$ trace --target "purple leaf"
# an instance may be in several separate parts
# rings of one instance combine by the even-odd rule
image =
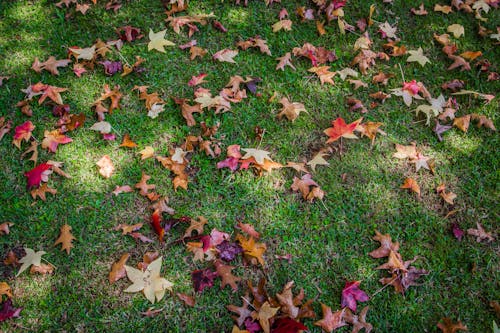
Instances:
[[[454,236],[460,241],[461,241],[463,236],[464,236],[464,231],[460,229],[459,225],[458,224],[454,222],[453,224],[452,222],[452,231]]]
[[[2,307],[0,310],[0,322],[2,322],[8,319],[13,318],[19,317],[20,311],[21,313],[22,308],[17,308],[17,309],[12,306],[12,301],[9,297],[2,305]]]
[[[369,300],[369,296],[363,291],[359,289],[360,281],[347,281],[343,290],[342,289],[341,306],[344,307],[348,307],[354,312],[356,312],[356,301],[363,302]]]
[[[110,76],[118,72],[121,72],[122,70],[122,65],[121,61],[117,61],[115,62],[107,60],[104,61],[99,63],[104,66],[105,72],[105,74]]]
[[[257,77],[258,78],[251,78],[253,79],[245,83],[246,87],[252,94],[256,94],[257,88],[257,83],[263,82],[262,81],[262,79]]]
[[[229,262],[235,259],[239,254],[243,252],[242,248],[239,244],[226,241],[225,241],[220,244],[216,246],[217,250],[219,251],[219,255],[222,260]]]
[[[245,329],[251,333],[256,333],[261,331],[262,329],[259,323],[254,321],[250,318],[246,318],[244,322]]]
[[[447,131],[452,128],[452,126],[440,124],[438,120],[435,120],[436,124],[433,130],[436,134],[438,138],[439,141],[443,141],[441,134]]]
[[[191,273],[193,284],[193,286],[196,292],[202,292],[204,288],[209,287],[207,288],[213,287],[214,281],[214,279],[218,276],[216,272],[212,271],[208,268],[207,268],[203,270],[196,270]]]

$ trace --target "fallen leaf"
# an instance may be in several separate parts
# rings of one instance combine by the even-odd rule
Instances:
[[[69,143],[73,141],[72,139],[66,136],[58,129],[51,131],[44,131],[44,139],[42,140],[41,147],[53,153],[55,153],[59,144],[65,144]]]
[[[476,237],[476,241],[479,242],[483,241],[490,242],[494,241],[495,238],[493,237],[491,233],[486,232],[482,226],[479,222],[476,222],[477,228],[478,229],[469,228],[467,231],[468,234],[472,236]]]
[[[467,327],[461,323],[461,321],[456,322],[458,323],[453,323],[453,322],[450,318],[446,317],[443,317],[437,325],[438,328],[444,333],[455,333],[458,331],[467,331]]]
[[[400,186],[401,189],[409,189],[414,192],[420,197],[421,191],[420,193],[420,188],[416,181],[414,179],[410,178],[406,178],[403,185]]]
[[[421,47],[419,47],[417,51],[415,51],[409,50],[408,52],[410,55],[410,57],[408,57],[407,62],[417,62],[423,67],[424,67],[426,63],[430,63],[430,61],[427,57],[423,55],[423,51]]]
[[[49,194],[55,195],[57,192],[57,190],[52,188],[49,188],[47,184],[45,183],[38,188],[31,190],[30,193],[33,199],[36,199],[38,196],[42,201],[46,201],[46,193],[51,193]]]
[[[125,264],[130,256],[130,253],[126,253],[121,256],[120,260],[112,264],[111,270],[109,274],[108,279],[111,284],[117,281],[122,278],[126,277],[127,275],[125,267]]]
[[[342,291],[341,304],[342,307],[347,307],[356,313],[356,302],[365,302],[369,300],[368,295],[363,291],[359,289],[360,281],[347,281]]]
[[[327,153],[319,152],[311,160],[307,162],[307,165],[310,166],[314,173],[316,171],[315,168],[318,165],[324,165],[328,166],[329,164],[323,157],[328,155]]]
[[[280,118],[284,116],[289,120],[293,122],[298,116],[299,116],[300,112],[308,112],[305,108],[304,104],[296,102],[291,103],[286,97],[283,97],[280,101],[280,102],[283,106],[279,114],[278,113],[278,118]],[[257,163],[262,164],[262,163],[257,162]]]
[[[186,294],[180,293],[176,293],[177,297],[187,305],[191,307],[194,307],[196,302],[194,298],[194,297],[191,296]]]
[[[214,264],[216,269],[217,274],[221,277],[222,281],[221,282],[221,289],[222,289],[227,285],[229,285],[233,291],[237,291],[238,287],[237,282],[242,280],[240,279],[242,278],[234,276],[231,271],[236,267],[232,266],[226,265],[221,262],[222,261],[216,260]]]
[[[2,303],[2,307],[0,310],[0,322],[3,322],[8,319],[15,318],[19,317],[20,313],[21,312],[23,308],[15,308],[13,307],[11,298],[9,298],[4,302]]]
[[[58,245],[56,244],[61,244],[62,246],[61,250],[64,250],[69,254],[71,250],[74,246],[72,243],[76,238],[71,234],[72,227],[67,224],[65,224],[61,227],[60,231],[60,235],[56,241],[55,240],[54,246]]]
[[[150,41],[148,44],[148,51],[150,51],[154,49],[160,52],[166,53],[164,52],[166,52],[164,48],[166,46],[174,46],[175,44],[170,41],[169,41],[164,38],[167,30],[162,30],[156,33],[155,34],[151,28],[149,32],[149,37]]]
[[[10,232],[10,227],[14,225],[14,223],[10,222],[5,222],[1,224],[0,225],[0,235],[8,235]]]
[[[323,319],[315,322],[314,325],[322,328],[326,332],[330,333],[338,328],[348,325],[343,319],[344,313],[345,313],[345,309],[340,310],[333,313],[330,307],[325,305],[326,304],[321,303],[322,310],[323,314]]]
[[[342,137],[352,139],[357,139],[357,136],[353,134],[354,130],[361,121],[363,119],[361,118],[349,124],[346,124],[343,118],[340,117],[331,122],[333,126],[323,131],[329,138],[326,142],[327,143],[333,142],[337,140]]]
[[[449,26],[448,25],[447,32],[448,32],[452,33],[455,38],[458,38],[464,35],[464,27],[461,25],[457,24],[453,24]]]
[[[162,262],[162,256],[149,264],[144,272],[135,268],[125,265],[127,276],[133,284],[123,291],[133,293],[143,291],[144,295],[151,303],[155,303],[155,300],[159,301],[165,296],[165,290],[172,291],[173,284],[164,278],[160,277],[160,274]]]
[[[22,140],[29,141],[32,136],[32,132],[35,128],[35,127],[31,121],[27,121],[22,124],[18,126],[15,127],[13,139],[13,143],[16,147],[20,149],[21,147]]]
[[[16,278],[18,276],[28,268],[33,265],[34,266],[40,266],[41,264],[41,256],[47,253],[45,251],[41,251],[35,252],[32,249],[28,248],[24,248],[26,255],[18,261],[22,264],[22,265],[16,275]]]
[[[273,318],[276,314],[280,308],[278,307],[272,307],[267,301],[260,307],[261,308],[257,311],[252,312],[252,317],[257,320],[258,320],[261,327],[264,333],[270,333],[270,326],[269,319]]]
[[[223,62],[236,63],[233,58],[238,55],[238,51],[236,50],[224,49],[219,51],[213,55],[213,59]]]
[[[99,168],[99,173],[105,178],[110,178],[113,173],[115,168],[109,156],[108,155],[104,155],[96,164]]]

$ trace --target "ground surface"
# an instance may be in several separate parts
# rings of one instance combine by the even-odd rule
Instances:
[[[294,58],[295,70],[275,71],[276,58],[307,42],[335,50],[339,59],[331,64],[331,71],[346,68],[355,56],[353,45],[359,34],[341,35],[334,21],[327,29],[327,34],[319,37],[314,21],[301,23],[294,11],[300,5],[313,6],[305,1],[286,1],[267,7],[263,1],[250,1],[248,7],[237,6],[231,1],[190,1],[188,14],[212,12],[229,31],[225,35],[207,24],[193,38],[210,53],[202,60],[189,61],[189,53],[172,46],[165,54],[146,50],[147,37],[122,47],[121,56],[132,63],[136,54],[146,59],[143,74],[105,76],[101,66],[77,79],[69,67],[60,69],[61,75],[39,74],[30,69],[34,59],[65,58],[68,46],[90,47],[98,37],[104,40],[116,39],[115,28],[129,24],[145,32],[164,30],[166,17],[161,1],[124,1],[119,12],[105,11],[103,3],[66,21],[66,11],[56,8],[51,1],[1,1],[0,8],[0,75],[11,76],[0,88],[0,113],[16,126],[29,119],[14,105],[25,97],[20,90],[39,81],[70,89],[62,95],[74,113],[84,112],[87,116],[86,126],[71,133],[72,143],[59,147],[55,154],[40,149],[39,161],[54,160],[64,162],[64,169],[72,178],[52,177],[49,184],[59,192],[44,202],[31,199],[23,173],[33,168],[33,162],[20,158],[22,151],[12,145],[12,131],[0,143],[0,222],[15,222],[9,235],[0,236],[2,253],[18,246],[48,251],[44,257],[56,267],[55,274],[46,276],[23,274],[15,279],[9,267],[1,266],[2,278],[14,289],[14,305],[24,308],[20,317],[0,324],[1,331],[44,330],[120,331],[161,330],[192,332],[230,331],[233,323],[226,304],[240,304],[243,291],[219,290],[218,285],[198,295],[196,307],[185,307],[176,297],[168,296],[154,307],[163,312],[152,319],[139,314],[151,306],[143,295],[122,293],[129,283],[125,278],[112,285],[107,281],[109,268],[125,252],[131,253],[132,266],[148,251],[158,250],[164,257],[162,274],[175,284],[174,291],[193,294],[190,272],[207,264],[194,263],[182,245],[161,246],[149,224],[151,212],[148,201],[136,192],[113,196],[110,192],[118,185],[138,183],[142,171],[150,175],[160,194],[168,196],[177,216],[206,216],[211,227],[231,233],[238,220],[253,224],[268,247],[264,269],[236,263],[235,274],[254,281],[265,275],[271,293],[279,292],[287,281],[294,280],[310,299],[316,297],[315,309],[320,320],[320,301],[338,310],[344,281],[361,280],[361,288],[370,294],[368,320],[378,332],[437,332],[436,324],[443,316],[464,322],[471,332],[490,332],[495,315],[487,303],[500,298],[498,280],[498,242],[478,243],[469,235],[459,242],[450,231],[452,222],[458,223],[463,230],[476,227],[476,221],[493,233],[498,226],[499,141],[497,132],[471,125],[466,134],[456,128],[445,133],[443,142],[396,95],[364,115],[366,120],[382,122],[387,136],[378,136],[373,147],[367,138],[355,141],[344,139],[342,155],[336,150],[328,158],[329,166],[318,166],[312,176],[326,193],[324,199],[309,203],[290,190],[293,177],[300,174],[291,169],[274,170],[259,177],[252,170],[232,172],[215,167],[224,158],[226,146],[233,144],[267,150],[276,162],[309,161],[328,138],[322,133],[339,115],[350,123],[362,115],[349,111],[344,99],[352,94],[370,105],[368,93],[402,87],[400,64],[406,80],[421,81],[434,96],[441,94],[440,84],[457,78],[466,81],[466,89],[493,94],[500,91],[498,81],[486,82],[486,76],[473,66],[471,71],[445,70],[451,64],[432,35],[445,33],[451,23],[463,24],[466,35],[458,40],[460,52],[480,50],[498,72],[500,52],[491,39],[477,36],[478,22],[471,13],[433,13],[434,1],[424,1],[429,16],[410,15],[411,1],[396,1],[391,5],[376,1],[375,20],[398,25],[397,34],[409,50],[421,47],[432,62],[424,67],[405,61],[407,56],[381,61],[361,79],[371,85],[357,91],[337,77],[335,86],[324,84],[306,70],[312,66],[308,59]],[[136,151],[152,145],[156,151],[166,156],[169,148],[180,145],[188,134],[200,134],[199,126],[188,127],[170,96],[191,98],[193,89],[186,84],[192,76],[208,72],[205,87],[216,93],[235,75],[260,77],[259,96],[251,95],[226,113],[215,115],[211,110],[194,118],[221,125],[216,137],[221,140],[222,156],[213,158],[197,152],[191,156],[189,189],[173,191],[171,173],[151,158],[142,162]],[[378,280],[386,273],[374,269],[384,262],[367,255],[379,245],[371,239],[376,229],[400,242],[403,258],[422,257],[415,265],[430,272],[404,294],[395,294],[392,287],[382,290]],[[91,105],[99,96],[104,84],[120,85],[124,96],[120,108],[109,118],[118,140],[104,142],[96,132],[87,129],[96,121]],[[224,48],[236,49],[234,42],[259,35],[268,42],[272,57],[254,50],[240,51],[235,64],[214,62],[210,56]],[[407,145],[413,141],[437,162],[435,175],[393,157],[395,143]],[[156,120],[148,117],[133,85],[148,85],[168,102],[164,111]],[[477,113],[490,117],[498,127],[498,97],[488,104],[468,96],[460,96],[458,115]],[[281,104],[267,102],[273,92],[304,104],[309,113],[301,113],[295,122],[275,119]],[[55,127],[50,106],[33,104],[34,136],[41,141],[44,130]],[[120,223],[132,224],[144,222],[143,232],[156,242],[142,245],[112,229]],[[52,246],[62,224],[70,224],[77,241],[69,256]],[[370,2],[350,0],[344,9],[349,23],[368,15]],[[291,32],[271,32],[281,7],[286,7],[294,24]],[[117,170],[109,180],[100,176],[95,164],[105,153],[111,157]],[[444,203],[434,189],[443,182],[458,196],[453,207]],[[407,176],[416,179],[422,188],[421,198],[399,187]],[[370,78],[380,71],[396,75],[387,86],[375,86]],[[123,134],[128,132],[140,147],[133,151],[118,147]],[[168,28],[166,38],[179,45],[189,41],[185,31],[178,35]],[[494,31],[499,12],[492,10],[484,26]],[[370,31],[377,51],[383,43],[373,26]],[[266,129],[262,140],[255,140],[254,127]],[[304,322],[314,332],[322,331],[309,319]],[[274,257],[290,253],[292,263]],[[175,230],[166,243],[182,235]],[[452,217],[445,218],[447,212],[458,209]],[[111,60],[123,59],[115,53]]]

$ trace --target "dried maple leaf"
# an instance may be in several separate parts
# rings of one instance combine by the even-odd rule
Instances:
[[[357,139],[357,136],[353,134],[355,129],[362,120],[361,118],[349,124],[346,124],[343,118],[340,117],[332,122],[333,127],[328,128],[322,132],[329,136],[329,139],[325,142],[328,143],[333,142],[337,140],[342,137],[347,138],[353,139]]]
[[[393,157],[400,159],[407,159],[405,158],[415,159],[417,155],[416,145],[414,142],[407,146],[396,144],[395,147],[397,152],[393,154]]]
[[[400,186],[401,189],[409,189],[414,192],[420,197],[421,192],[420,191],[420,187],[414,179],[410,178],[406,178],[403,185]]]
[[[120,260],[112,264],[111,270],[109,274],[108,279],[110,283],[113,283],[122,278],[126,277],[127,275],[125,267],[125,264],[130,256],[130,253],[126,253],[121,256]]]
[[[428,14],[424,7],[424,6],[423,2],[419,7],[418,9],[413,8],[412,7],[410,11],[415,15],[419,16],[423,16]]]
[[[423,55],[423,51],[421,47],[419,47],[417,51],[409,50],[408,52],[410,55],[411,56],[407,58],[407,62],[417,62],[423,67],[424,67],[426,63],[430,63],[430,61],[427,57]]]
[[[283,56],[275,59],[279,61],[279,62],[276,67],[276,70],[280,69],[284,71],[285,66],[289,66],[293,69],[295,70],[296,69],[293,65],[291,61],[291,54],[292,53],[288,52]]]
[[[322,303],[321,304],[323,315],[323,319],[315,322],[314,325],[322,328],[326,332],[330,333],[339,328],[348,324],[343,320],[344,312],[345,314],[345,309],[340,310],[333,313],[330,307]]]
[[[31,190],[30,193],[33,199],[36,199],[38,196],[42,201],[46,201],[46,193],[51,193],[49,194],[55,195],[57,192],[57,190],[52,188],[49,188],[47,184],[45,183],[38,188]]]
[[[247,224],[240,222],[238,222],[237,227],[247,234],[251,236],[256,239],[259,239],[260,237],[260,232],[259,234],[251,224]]]
[[[190,225],[186,230],[182,238],[192,237],[192,231],[196,231],[198,235],[202,235],[203,233],[204,226],[208,223],[208,220],[202,216],[198,216],[198,220],[194,219],[191,219],[190,224]]]
[[[450,6],[445,5],[435,4],[434,9],[435,12],[441,12],[445,14],[449,14],[449,13],[453,12],[452,7]]]
[[[222,279],[221,284],[221,289],[222,289],[227,285],[229,285],[233,291],[233,292],[238,290],[237,282],[242,280],[240,279],[242,278],[234,276],[231,272],[235,267],[234,266],[230,266],[223,264],[220,260],[216,260],[214,264],[216,269],[216,271],[220,278]]]
[[[192,46],[190,49],[190,60],[194,60],[197,57],[203,58],[207,53],[208,51],[200,47],[196,46]]]
[[[164,53],[166,52],[164,48],[166,46],[174,46],[175,44],[170,41],[169,41],[164,38],[167,30],[162,30],[156,33],[151,29],[150,29],[149,33],[149,37],[150,41],[148,44],[148,51],[155,50]]]
[[[133,41],[137,39],[140,39],[144,37],[141,33],[141,29],[128,25],[127,26],[123,26],[118,28],[115,30],[116,32],[119,36],[122,41],[132,42]]]
[[[464,35],[464,28],[462,25],[458,24],[453,24],[447,27],[447,32],[448,32],[452,33],[455,38],[458,38]]]
[[[60,235],[56,241],[55,240],[54,246],[58,244],[61,244],[62,246],[61,250],[64,250],[69,254],[71,250],[74,246],[72,243],[76,238],[71,234],[72,227],[67,224],[65,224],[61,227],[60,231]]]
[[[146,269],[149,265],[150,264],[159,257],[159,253],[156,251],[154,252],[146,252],[143,256],[143,261],[138,263],[137,266],[141,271],[145,271]]]
[[[471,114],[456,118],[455,118],[452,125],[458,128],[464,132],[467,132],[468,130],[469,124],[470,126]]]
[[[45,251],[41,251],[35,252],[32,249],[28,248],[24,248],[26,255],[18,261],[22,264],[22,265],[16,275],[16,278],[18,276],[28,268],[33,265],[34,266],[40,266],[41,264],[41,256],[47,253]]]
[[[185,102],[181,104],[181,109],[182,115],[186,121],[188,126],[190,127],[196,125],[196,121],[193,116],[193,113],[203,113],[202,109],[201,104],[189,105],[189,104]]]
[[[15,224],[11,222],[5,222],[1,224],[0,225],[0,235],[8,235],[10,231],[9,228]]]
[[[371,324],[366,322],[366,316],[369,309],[368,305],[361,310],[362,311],[358,314],[360,315],[355,315],[348,309],[346,309],[344,316],[345,321],[350,324],[354,326],[351,333],[358,333],[361,329],[365,329],[365,333],[370,333],[373,328]]]
[[[331,165],[322,157],[330,155],[321,151],[320,151],[309,161],[306,164],[311,167],[314,173],[315,171],[315,167],[318,165],[327,165],[325,166]]]
[[[69,143],[73,141],[72,139],[66,136],[58,129],[51,131],[44,131],[44,139],[42,140],[41,147],[53,153],[55,153],[59,144],[65,144]]]
[[[303,103],[293,102],[292,103],[285,97],[283,97],[279,102],[283,105],[282,109],[278,115],[278,119],[284,116],[289,120],[293,122],[298,116],[299,116],[300,112],[307,112]],[[258,163],[261,164],[263,163]]]
[[[258,320],[261,327],[264,333],[270,333],[270,325],[269,320],[274,317],[280,308],[278,307],[273,307],[266,301],[260,308],[258,311],[253,311],[252,313],[252,317],[254,320]]]
[[[381,258],[389,256],[390,252],[392,251],[397,252],[399,249],[399,242],[392,243],[392,237],[388,234],[382,234],[378,231],[377,230],[375,231],[376,235],[372,238],[376,241],[380,242],[380,247],[370,252],[369,255],[374,258]]]
[[[236,63],[233,58],[238,55],[238,50],[224,49],[217,52],[213,55],[213,59],[222,62]]]
[[[449,58],[454,61],[447,69],[448,70],[453,70],[453,69],[461,67],[461,71],[467,70],[471,70],[470,63],[467,62],[464,58],[450,54],[451,55],[448,55]]]
[[[272,31],[276,33],[277,32],[281,30],[290,31],[292,30],[292,26],[293,22],[292,21],[288,19],[284,19],[277,22],[272,25]]]
[[[487,242],[491,242],[495,239],[492,235],[491,233],[486,232],[482,226],[479,222],[476,222],[477,228],[478,229],[469,228],[467,231],[468,234],[475,237],[477,242],[480,242],[484,240]]]
[[[467,331],[467,327],[461,323],[461,321],[456,322],[458,323],[453,323],[453,322],[450,318],[446,317],[444,317],[438,322],[437,327],[444,333],[455,333],[458,331]]]
[[[226,308],[230,311],[237,314],[239,316],[232,316],[232,317],[236,322],[239,327],[243,326],[246,319],[250,317],[252,312],[248,308],[249,302],[249,298],[250,300],[248,293],[243,297],[242,296],[243,302],[243,303],[241,307],[237,307],[236,305],[227,305]]]
[[[341,304],[342,307],[347,307],[353,311],[356,312],[356,301],[361,302],[365,302],[369,300],[368,295],[363,291],[359,289],[360,281],[347,281],[342,291]]]
[[[243,249],[245,255],[251,259],[255,259],[264,267],[264,262],[263,255],[267,248],[264,243],[256,243],[253,237],[251,235],[247,240],[243,235],[237,234],[236,239],[240,244]]]
[[[11,292],[11,289],[9,285],[5,282],[0,282],[0,300],[2,300],[2,295],[6,295],[8,298],[12,298],[13,296]]]
[[[472,114],[471,115],[471,119],[478,122],[477,125],[478,129],[479,128],[483,126],[490,129],[494,131],[496,131],[496,129],[494,125],[492,120],[483,115],[479,115],[474,113]]]
[[[282,312],[290,317],[296,319],[299,314],[299,308],[294,300],[294,295],[293,297],[292,289],[295,281],[289,281],[284,287],[281,294],[276,294],[276,297],[280,305]]]
[[[410,160],[410,163],[414,163],[416,168],[416,172],[417,172],[422,168],[429,170],[431,170],[430,162],[431,160],[430,158],[423,155],[422,153],[418,152],[417,151],[417,155],[414,158]]]
[[[165,290],[172,291],[173,284],[164,278],[160,277],[160,274],[162,262],[162,256],[149,264],[145,271],[142,271],[129,266],[125,265],[127,276],[133,284],[123,291],[132,293],[142,291],[147,299],[153,304],[155,300],[159,301],[165,296]]]
[[[217,273],[212,271],[208,268],[201,270],[196,270],[191,273],[191,275],[193,283],[194,290],[197,292],[201,292],[206,288],[214,287],[213,286],[214,280],[217,276]]]
[[[41,63],[39,62],[38,58],[35,58],[35,60],[32,66],[32,69],[39,73],[43,70],[48,70],[51,74],[55,75],[59,75],[58,67],[67,67],[70,62],[71,64],[71,60],[67,59],[56,60],[55,56],[50,56],[45,62]]]
[[[99,173],[105,178],[110,178],[115,169],[113,164],[109,156],[108,155],[104,155],[96,164],[99,168]]]
[[[196,302],[195,298],[192,296],[186,294],[180,293],[176,293],[177,297],[185,304],[191,307],[194,307]]]
[[[126,235],[135,231],[139,230],[143,225],[143,223],[138,223],[133,225],[121,224],[117,225],[114,229],[115,230],[122,230],[122,235]]]
[[[21,144],[22,140],[29,141],[32,136],[32,132],[35,128],[35,127],[31,121],[27,121],[22,124],[18,126],[15,127],[13,139],[13,144],[20,149]]]
[[[12,121],[8,120],[9,121],[5,121],[5,117],[1,116],[3,117],[0,117],[0,142],[6,133],[7,134],[11,129],[12,123]]]
[[[63,103],[60,93],[69,90],[66,88],[61,88],[53,86],[47,85],[46,85],[44,89],[43,88],[42,93],[38,101],[38,104],[42,104],[45,100],[47,98],[48,98],[57,104],[62,105]]]
[[[336,75],[336,72],[331,72],[328,70],[331,66],[322,66],[318,67],[313,67],[307,70],[310,72],[314,73],[319,77],[321,85],[325,83],[330,83],[328,84],[334,85],[335,84],[332,78]]]

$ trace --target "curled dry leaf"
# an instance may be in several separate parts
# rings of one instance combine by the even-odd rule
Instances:
[[[420,191],[420,187],[414,179],[410,178],[406,178],[403,184],[403,185],[400,186],[401,189],[408,189],[416,193],[420,198],[421,193]]]
[[[108,279],[111,284],[117,281],[122,278],[126,277],[126,273],[125,264],[130,256],[130,253],[126,253],[121,256],[120,260],[112,264],[112,267],[108,277]]]
[[[72,227],[67,224],[65,224],[61,227],[60,231],[60,235],[56,241],[55,240],[54,246],[58,245],[56,244],[61,244],[62,246],[61,250],[64,250],[69,254],[71,250],[74,246],[72,243],[76,238],[71,234]]]
[[[11,222],[5,222],[1,224],[0,225],[0,235],[8,235],[10,231],[10,229],[9,228],[15,224]]]

